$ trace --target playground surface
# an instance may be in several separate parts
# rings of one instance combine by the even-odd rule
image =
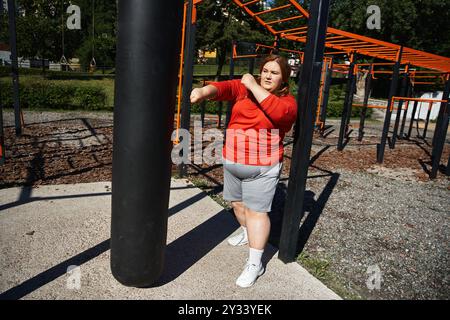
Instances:
[[[2,259],[0,263],[0,299],[9,299],[164,299],[209,299],[213,300],[230,299],[248,300],[281,299],[340,299],[338,296],[296,263],[285,264],[276,258],[277,250],[269,244],[263,259],[266,264],[266,272],[252,288],[244,289],[235,286],[235,280],[242,270],[247,254],[246,247],[233,247],[228,245],[226,239],[239,228],[231,213],[206,196],[205,192],[183,179],[172,179],[165,267],[162,275],[152,288],[131,288],[123,286],[114,279],[109,268],[110,254],[109,248],[111,205],[111,183],[107,182],[3,189],[0,193],[1,212],[0,217]],[[66,272],[71,265],[80,268]]]
[[[343,153],[336,150],[339,121],[331,120],[327,123],[333,125],[326,138],[314,137],[306,197],[307,213],[303,219],[300,230],[300,246],[303,250],[298,262],[342,298],[393,299],[446,299],[449,295],[449,210],[450,206],[449,181],[444,172],[450,149],[447,143],[442,158],[442,166],[436,180],[428,180],[430,141],[434,124],[429,127],[428,140],[415,139],[398,141],[395,149],[386,148],[384,165],[375,164],[375,144],[379,142],[382,122],[367,121],[366,134],[362,142],[356,141],[358,121],[351,121],[353,131]],[[2,273],[2,291],[26,284],[12,293],[25,292],[23,288],[37,287],[35,291],[27,293],[23,298],[88,298],[65,288],[67,263],[82,262],[81,273],[89,274],[85,293],[91,298],[114,297],[102,291],[120,286],[109,273],[109,188],[105,188],[111,179],[112,131],[112,113],[56,112],[24,112],[26,127],[21,138],[13,137],[12,114],[6,111],[6,141],[8,161],[0,169],[0,217],[3,227],[19,247],[5,245],[1,250],[11,256],[9,271]],[[188,207],[211,205],[218,206],[200,215],[198,225],[187,223],[179,233],[169,233],[168,255],[192,241],[198,241],[195,230],[209,225],[215,218],[224,219],[231,224],[229,229],[212,228],[226,233],[213,234],[215,238],[198,252],[186,257],[186,261],[162,277],[168,282],[154,290],[170,287],[179,281],[188,281],[191,274],[197,282],[203,262],[214,258],[217,250],[232,256],[223,242],[236,228],[230,213],[210,198],[226,206],[221,200],[222,169],[220,165],[210,166],[190,166],[188,179],[206,192],[198,200],[192,193],[192,201],[188,201]],[[83,186],[98,186],[91,193],[105,193],[99,196],[63,199],[73,203],[57,207],[61,211],[76,205],[80,215],[71,214],[72,219],[57,218],[56,222],[67,237],[63,245],[55,241],[47,250],[56,251],[55,259],[42,259],[35,254],[27,257],[25,253],[42,248],[38,241],[31,245],[33,238],[46,237],[30,224],[17,221],[21,226],[18,230],[4,227],[20,217],[24,208],[29,206],[31,221],[42,224],[45,216],[59,216],[59,211],[52,215],[43,206],[59,200],[24,201],[39,196],[39,192],[52,188],[54,196],[63,196],[63,189],[69,190],[69,194],[85,194],[89,191],[70,192],[71,184],[89,183]],[[279,235],[284,196],[288,179],[292,138],[286,137],[286,154],[283,172],[271,215],[272,227],[270,243],[276,248]],[[238,266],[229,279],[215,282],[229,286],[223,299],[247,299],[246,293],[235,291],[233,278],[242,266]],[[312,291],[292,292],[293,296],[274,290],[273,299],[321,298]],[[101,198],[105,203],[96,222],[81,206],[85,203],[94,203]],[[375,267],[381,271],[381,286],[375,289],[366,283]],[[138,289],[120,289],[117,297],[142,298]],[[276,249],[272,250],[267,271],[284,266],[276,257]],[[91,228],[95,231],[92,238],[73,234],[73,230],[88,232]],[[96,293],[96,278],[103,278],[106,287]],[[196,299],[208,298],[208,288],[204,287]],[[21,259],[33,267],[14,268]],[[169,219],[169,224],[179,215],[189,208],[184,208]],[[211,127],[217,122],[211,115],[206,121]],[[187,290],[171,297],[189,297]],[[243,259],[246,253],[237,248]],[[175,195],[181,190],[171,190],[171,194]],[[297,284],[303,287],[301,275]],[[178,206],[172,198],[171,207]],[[20,254],[20,246],[27,249]],[[266,285],[261,280],[260,289]]]

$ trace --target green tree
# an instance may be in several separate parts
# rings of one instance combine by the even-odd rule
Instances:
[[[196,41],[196,46],[198,49],[211,50],[217,50],[217,61],[218,67],[216,76],[221,75],[223,65],[226,63],[227,52],[231,53],[231,44],[232,40],[256,42],[268,42],[274,38],[258,24],[256,23],[238,7],[232,1],[220,0],[204,0],[198,7]]]

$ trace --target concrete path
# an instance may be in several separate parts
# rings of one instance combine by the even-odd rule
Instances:
[[[110,232],[111,196],[110,182],[105,182],[71,185],[41,186],[37,188],[14,188],[0,190],[0,299],[209,299],[341,299],[297,263],[284,264],[277,257],[277,250],[269,245],[263,258],[267,264],[265,273],[252,288],[243,289],[235,286],[235,280],[242,270],[247,256],[247,248],[227,246],[226,239],[239,228],[230,212],[225,210],[203,192],[185,180],[172,180],[165,268],[164,274],[153,288],[142,289],[125,287],[116,281],[111,274],[109,265],[110,259],[109,242]],[[68,266],[79,266],[68,273]]]

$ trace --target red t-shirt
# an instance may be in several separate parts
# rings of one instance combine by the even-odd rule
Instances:
[[[225,146],[223,150],[223,157],[227,160],[240,164],[266,166],[274,164],[282,160],[283,156],[283,140],[286,132],[290,130],[296,119],[297,113],[297,106],[295,98],[291,95],[279,97],[271,94],[259,104],[251,92],[241,83],[239,79],[233,80],[210,83],[217,88],[218,92],[214,100],[228,100],[233,101],[233,105],[232,112],[226,135]]]

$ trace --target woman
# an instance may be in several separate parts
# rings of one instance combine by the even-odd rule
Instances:
[[[224,188],[223,196],[225,200],[230,201],[236,217],[242,228],[240,233],[228,239],[229,244],[235,246],[249,244],[249,256],[243,272],[237,279],[236,284],[241,287],[250,287],[264,271],[261,259],[269,237],[270,229],[270,220],[268,216],[281,171],[283,155],[283,140],[285,133],[289,131],[296,119],[297,107],[295,99],[289,92],[289,85],[290,67],[285,58],[277,55],[270,55],[262,63],[260,69],[260,78],[256,80],[252,75],[248,74],[243,75],[241,80],[234,80],[212,83],[204,87],[193,89],[190,97],[191,103],[197,103],[206,99],[219,100],[230,100],[234,102],[231,116],[226,135],[225,146],[223,150]]]

